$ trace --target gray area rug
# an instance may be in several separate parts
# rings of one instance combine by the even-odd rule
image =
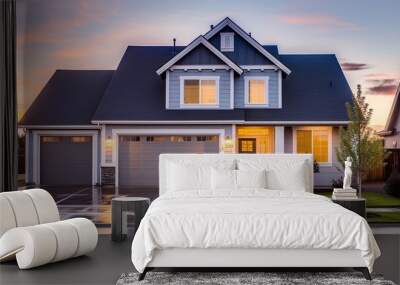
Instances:
[[[122,274],[117,283],[117,285],[155,284],[159,285],[168,284],[174,285],[195,284],[211,284],[216,285],[220,284],[224,285],[241,284],[261,284],[274,285],[310,284],[339,285],[356,284],[396,285],[393,282],[385,280],[380,276],[373,275],[373,281],[366,280],[361,273],[355,272],[320,272],[316,273],[308,272],[281,272],[277,273],[271,272],[148,272],[144,280],[138,282],[138,273],[132,273]]]

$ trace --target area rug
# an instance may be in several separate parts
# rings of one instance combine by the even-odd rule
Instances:
[[[317,273],[307,272],[221,272],[148,272],[144,280],[138,282],[138,273],[132,273],[122,274],[116,284],[119,285],[137,285],[153,284],[162,285],[166,284],[177,285],[195,284],[232,285],[261,284],[272,285],[294,285],[301,284],[347,285],[354,284],[395,285],[395,283],[384,279],[378,275],[373,275],[373,281],[366,280],[361,273],[355,272],[321,272]]]

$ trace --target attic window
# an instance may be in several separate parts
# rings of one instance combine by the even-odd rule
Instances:
[[[220,44],[222,53],[223,52],[233,52],[234,50],[234,33],[221,33],[220,36],[221,40],[221,44]]]

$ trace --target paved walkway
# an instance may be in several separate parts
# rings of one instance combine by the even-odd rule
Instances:
[[[367,212],[371,213],[375,213],[392,212],[400,212],[400,207],[395,207],[397,208],[366,208]]]

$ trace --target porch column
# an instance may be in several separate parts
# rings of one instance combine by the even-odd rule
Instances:
[[[275,153],[284,153],[284,126],[275,126]]]

